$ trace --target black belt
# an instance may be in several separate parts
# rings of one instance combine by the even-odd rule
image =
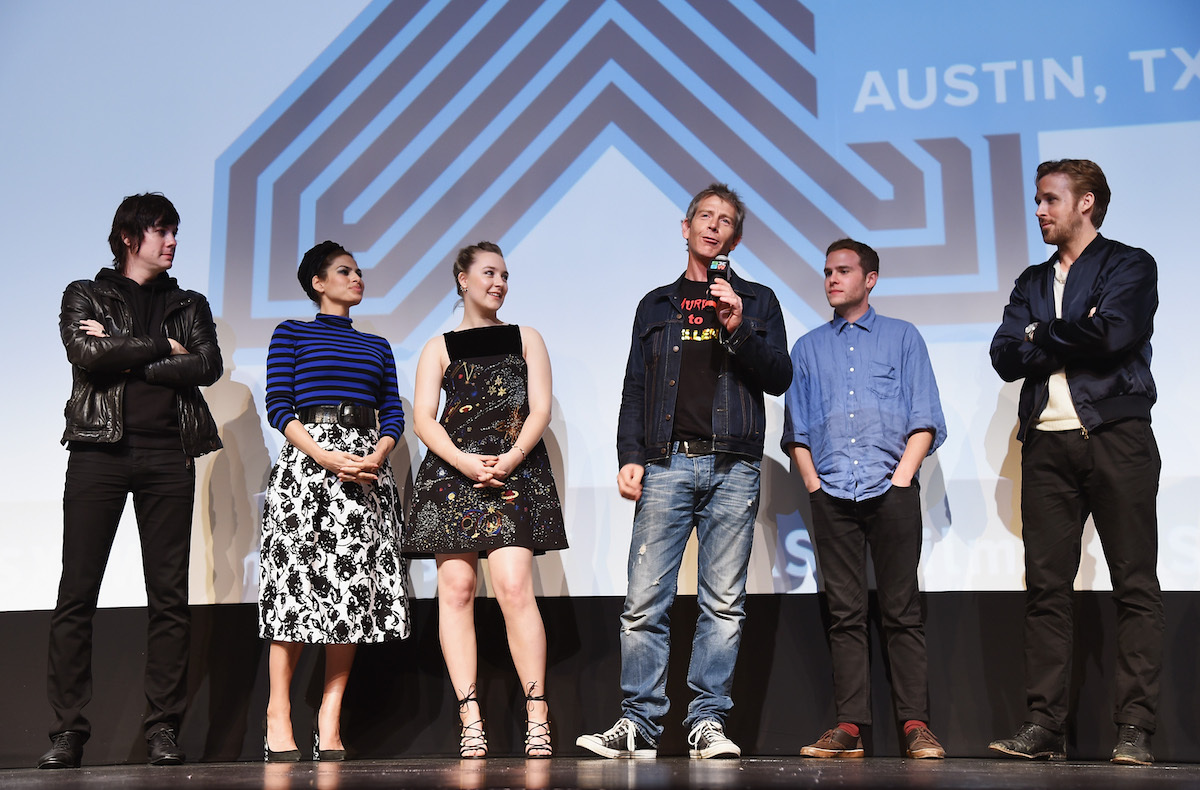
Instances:
[[[670,454],[682,453],[690,457],[695,456],[709,455],[718,452],[715,446],[715,442],[711,440],[682,440],[673,442],[667,447]]]
[[[321,405],[300,407],[297,411],[297,415],[300,421],[305,424],[337,424],[350,428],[371,429],[377,427],[376,413],[373,407],[363,404],[351,402],[343,402],[336,405]]]

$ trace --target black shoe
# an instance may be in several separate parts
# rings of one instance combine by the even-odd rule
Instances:
[[[268,744],[267,727],[266,719],[264,716],[263,725],[263,738],[264,762],[273,763],[294,763],[300,761],[301,754],[298,748],[288,749],[290,750],[275,751],[271,750]]]
[[[1118,741],[1112,753],[1111,761],[1118,764],[1150,765],[1154,763],[1154,759],[1150,749],[1150,734],[1145,730],[1133,725],[1120,725],[1118,729]]]
[[[708,719],[697,723],[691,730],[688,737],[689,751],[690,758],[697,759],[724,758],[738,758],[741,754],[739,746],[726,736],[723,729],[723,725],[715,720]]]
[[[622,717],[606,732],[579,736],[576,741],[576,745],[603,757],[610,758],[656,759],[657,748],[644,737],[631,720]]]
[[[148,764],[166,766],[183,764],[185,760],[185,753],[178,744],[175,730],[169,727],[158,730],[147,739],[148,749]]]
[[[1043,726],[1026,721],[1012,738],[993,741],[989,746],[990,750],[1006,755],[1033,759],[1066,760],[1064,735],[1055,733]]]
[[[83,750],[83,745],[87,739],[86,734],[76,731],[66,731],[53,736],[51,748],[38,759],[37,768],[42,769],[80,768]]]
[[[319,709],[314,712],[312,737],[313,747],[313,760],[317,762],[340,762],[345,760],[345,749],[321,749],[320,746],[318,721],[319,715]]]

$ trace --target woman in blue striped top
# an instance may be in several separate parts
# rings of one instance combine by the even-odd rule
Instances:
[[[328,240],[305,253],[297,278],[320,311],[312,322],[284,321],[274,331],[268,355],[266,404],[269,422],[288,439],[271,474],[264,511],[261,553],[260,636],[271,640],[269,663],[270,690],[263,752],[267,761],[296,761],[300,757],[291,726],[290,684],[304,643],[325,644],[325,685],[313,735],[314,760],[340,760],[345,757],[339,727],[342,699],[357,644],[408,636],[407,565],[399,552],[400,502],[388,459],[405,426],[392,350],[386,339],[354,330],[348,311],[363,299],[364,279],[353,257],[339,245]]]

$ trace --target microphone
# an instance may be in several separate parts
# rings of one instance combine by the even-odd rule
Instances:
[[[728,275],[729,259],[727,255],[722,254],[713,258],[707,271],[707,281],[710,287],[717,278],[728,280]]]

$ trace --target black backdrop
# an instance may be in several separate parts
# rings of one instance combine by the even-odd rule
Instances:
[[[951,756],[985,756],[990,739],[1007,735],[1022,721],[1021,619],[1023,592],[954,592],[925,594],[933,727]],[[820,595],[750,595],[728,731],[748,755],[794,755],[834,722],[830,667]],[[435,600],[417,600],[413,607],[413,634],[408,640],[360,648],[347,691],[342,734],[353,756],[378,758],[457,754],[457,715],[438,645]],[[267,693],[265,643],[258,639],[255,605],[194,606],[189,709],[180,733],[191,761],[261,760],[261,728]],[[548,691],[559,755],[585,754],[573,745],[577,734],[604,730],[619,716],[619,597],[541,598],[549,641]],[[143,761],[141,730],[145,627],[144,608],[100,610],[95,630],[95,697],[88,709],[95,733],[85,750],[85,765]],[[45,653],[49,611],[0,613],[0,664],[5,682],[5,711],[0,720],[0,767],[30,766],[47,744],[46,729],[51,719],[45,696]],[[1109,592],[1083,592],[1076,594],[1076,627],[1069,756],[1080,759],[1107,759],[1116,733],[1111,721],[1115,618]],[[1167,639],[1158,732],[1153,743],[1158,761],[1200,761],[1200,593],[1166,593]],[[522,696],[508,655],[500,612],[493,598],[477,603],[480,654],[480,693],[493,755],[518,754],[523,732]],[[690,695],[684,679],[697,609],[694,596],[683,596],[673,608],[673,650],[668,687],[672,704],[661,753],[687,754],[681,724]],[[872,630],[874,727],[865,733],[867,755],[897,756],[900,749],[876,622]],[[307,749],[309,721],[319,699],[322,673],[320,651],[309,647],[301,661],[293,694],[297,743]]]

